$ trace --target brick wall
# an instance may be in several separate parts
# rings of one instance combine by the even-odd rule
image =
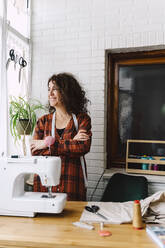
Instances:
[[[106,82],[105,67],[106,55],[105,50],[118,51],[130,51],[163,48],[165,43],[165,0],[67,0],[36,0],[32,2],[32,55],[32,94],[42,100],[42,102],[46,102],[47,98],[47,80],[52,74],[66,71],[75,74],[79,79],[87,93],[88,97],[91,101],[90,112],[92,120],[93,141],[90,153],[86,155],[88,167],[88,177],[89,181],[88,194],[88,199],[105,167],[106,148],[105,143],[106,117]],[[99,200],[105,186],[102,180],[92,200]]]

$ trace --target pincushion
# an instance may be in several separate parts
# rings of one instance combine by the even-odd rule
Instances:
[[[49,136],[47,136],[44,141],[47,146],[50,147],[53,143],[54,145],[55,140],[55,137]]]

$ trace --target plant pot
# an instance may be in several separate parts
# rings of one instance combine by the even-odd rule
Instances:
[[[25,135],[23,134],[28,135],[31,133],[32,126],[31,128],[31,122],[27,119],[19,119],[21,120],[17,121],[17,125],[16,127],[19,134],[20,135]]]

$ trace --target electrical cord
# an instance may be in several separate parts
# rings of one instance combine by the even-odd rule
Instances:
[[[102,178],[106,170],[105,168],[99,179],[90,197],[90,200],[88,201],[92,201],[94,194],[100,182],[100,181]]]

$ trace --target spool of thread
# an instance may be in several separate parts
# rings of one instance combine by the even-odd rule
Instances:
[[[148,164],[142,164],[142,170],[148,170]]]
[[[154,170],[157,171],[158,169],[158,165],[156,164],[154,164]]]
[[[148,164],[144,163],[142,165],[142,170],[148,170]],[[145,155],[141,157],[141,159],[146,160],[149,158]]]
[[[139,200],[135,200],[133,206],[133,221],[132,225],[133,223],[133,228],[139,230],[143,228],[143,224],[142,220],[141,209],[140,201]]]

